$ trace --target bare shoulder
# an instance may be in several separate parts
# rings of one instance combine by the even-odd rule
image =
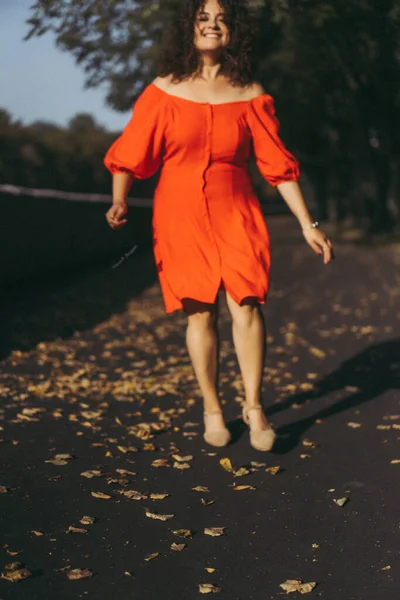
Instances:
[[[172,82],[172,75],[167,75],[169,76],[161,77],[156,77],[152,82],[155,86],[164,91],[168,91],[169,88]]]
[[[245,94],[246,96],[246,100],[252,100],[256,98],[265,94],[266,93],[263,87],[260,83],[256,82],[255,82],[247,86]]]

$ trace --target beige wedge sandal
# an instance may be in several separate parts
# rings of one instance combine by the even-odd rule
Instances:
[[[203,436],[205,441],[210,445],[218,447],[222,447],[228,445],[231,440],[231,435],[229,431],[226,427],[210,427],[207,422],[210,420],[207,418],[215,414],[222,414],[223,411],[217,410],[210,413],[204,412],[204,419],[205,431]]]
[[[260,451],[270,451],[274,444],[276,438],[276,434],[272,426],[269,423],[267,429],[254,429],[250,428],[250,442],[252,447]],[[242,416],[244,423],[250,427],[250,423],[248,413],[252,411],[262,411],[264,407],[259,406],[248,408],[243,404],[242,411]]]

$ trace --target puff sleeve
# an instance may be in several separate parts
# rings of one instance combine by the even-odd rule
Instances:
[[[253,147],[257,165],[262,175],[272,186],[276,186],[284,182],[291,181],[298,181],[300,174],[298,160],[287,150],[279,136],[279,122],[275,114],[274,99],[270,96],[265,94],[256,98],[249,103],[249,109],[247,119],[248,125],[250,129],[253,141]]]
[[[141,93],[134,106],[131,118],[120,137],[110,147],[104,159],[105,166],[111,173],[122,172],[130,172],[135,179],[145,179],[156,173],[161,163],[164,143],[165,117],[165,103],[160,95],[155,96],[149,86]]]

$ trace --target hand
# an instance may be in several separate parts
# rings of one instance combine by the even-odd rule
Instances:
[[[302,231],[307,242],[310,246],[318,255],[323,256],[323,260],[324,264],[328,264],[334,257],[334,253],[332,243],[320,229],[310,227]]]
[[[127,219],[122,218],[128,213],[128,207],[126,202],[119,202],[113,204],[111,208],[107,211],[106,215],[106,219],[108,223],[113,230],[117,230],[123,227],[127,223]]]

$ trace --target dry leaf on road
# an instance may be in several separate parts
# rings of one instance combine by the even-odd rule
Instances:
[[[83,528],[77,528],[73,526],[69,526],[67,531],[65,532],[68,533],[77,533],[84,534],[88,533],[88,530]]]
[[[91,494],[93,497],[101,499],[111,499],[112,497],[112,496],[105,494],[101,492],[93,492],[92,490]]]
[[[175,542],[173,543],[172,543],[170,547],[173,551],[177,551],[179,552],[183,551],[186,547],[186,544],[176,544]]]
[[[340,507],[342,507],[347,503],[348,499],[347,497],[344,497],[340,499],[333,499],[334,503]]]
[[[95,523],[95,518],[90,516],[83,516],[81,520],[80,518],[80,523],[84,525],[91,525]]]
[[[176,515],[172,514],[168,514],[166,515],[154,513],[151,512],[146,509],[146,517],[156,520],[166,521],[173,518]]]
[[[74,569],[72,570],[67,572],[67,575],[68,579],[73,580],[78,580],[92,577],[93,573],[88,569]]]
[[[279,466],[273,466],[275,467],[270,467],[266,469],[266,473],[267,472],[271,475],[275,475],[279,473],[281,469],[281,467]]]
[[[145,557],[144,561],[149,561],[154,559],[158,557],[159,555],[159,553],[153,553]]]
[[[217,587],[212,584],[205,583],[207,584],[199,584],[199,592],[203,594],[213,593],[217,593],[222,591],[222,589]]]
[[[306,594],[311,592],[316,586],[316,582],[302,583],[302,580],[288,580],[279,586],[288,593],[293,593],[298,592],[301,594]]]
[[[191,530],[185,529],[180,529],[176,530],[173,530],[173,534],[179,537],[187,538],[191,538],[192,537],[192,533]]]
[[[217,537],[225,535],[224,534],[224,529],[225,531],[226,527],[213,527],[211,528],[205,528],[204,531],[205,534],[213,537]]]
[[[226,471],[230,472],[233,472],[234,470],[231,462],[229,458],[223,458],[219,460],[221,465]]]
[[[201,486],[197,486],[193,488],[191,488],[195,491],[206,493],[208,493],[210,491],[208,487]]]

